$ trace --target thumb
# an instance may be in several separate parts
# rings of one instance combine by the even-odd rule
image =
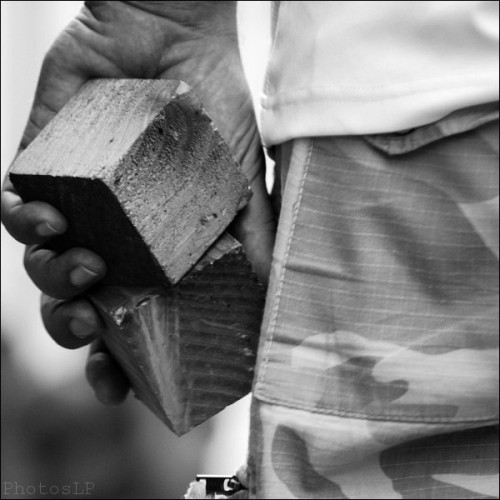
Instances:
[[[22,138],[18,153],[25,149],[35,138],[39,133],[89,78],[89,74],[79,62],[83,59],[79,56],[78,44],[64,31],[55,42],[45,57],[43,62],[29,119]],[[7,174],[2,188],[1,203],[2,221],[9,233],[16,239],[24,243],[38,243],[44,241],[47,237],[38,235],[34,228],[47,223],[54,228],[59,228],[63,231],[66,225],[64,217],[54,208],[46,204],[35,203],[25,204],[15,190]]]
[[[251,263],[254,271],[263,285],[267,286],[268,282],[276,233],[276,222],[272,210],[269,197],[266,190],[263,172],[260,172],[251,184],[253,194],[248,204],[237,216],[230,227],[230,231],[242,244],[247,257]]]

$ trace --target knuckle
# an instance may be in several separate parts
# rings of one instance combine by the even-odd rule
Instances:
[[[32,280],[33,278],[34,271],[33,252],[33,247],[29,246],[27,246],[24,253],[23,262],[24,267],[27,273],[30,277]]]
[[[55,299],[65,300],[75,297],[75,292],[69,282],[68,272],[66,272],[66,267],[63,260],[56,258],[50,258],[46,255],[43,255],[43,249],[37,245],[26,247],[23,262],[25,269],[28,275],[37,288],[47,295]]]
[[[43,293],[41,294],[40,307],[42,318],[42,319],[47,318],[51,316],[59,301]]]
[[[60,346],[67,349],[76,349],[81,347],[87,343],[85,340],[77,338],[73,335],[69,327],[69,323],[72,316],[72,310],[71,303],[64,300],[55,299],[43,293],[41,303],[41,310],[42,320],[47,331],[52,339]]]
[[[105,369],[109,364],[109,355],[105,352],[99,351],[91,354],[88,359],[87,366],[87,370],[95,371]]]
[[[82,347],[86,345],[86,342],[80,340],[74,337],[69,333],[64,334],[60,334],[55,336],[51,335],[52,339],[60,346],[66,349],[70,350],[74,350]]]

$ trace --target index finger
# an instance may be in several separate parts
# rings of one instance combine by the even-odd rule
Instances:
[[[45,57],[38,82],[34,101],[21,143],[21,150],[27,147],[31,142],[55,115],[81,87],[89,78],[87,63],[78,41],[69,35],[67,28],[58,38]],[[28,244],[39,244],[50,238],[66,231],[67,223],[63,215],[52,206],[42,202],[32,202],[24,204],[22,200],[10,181],[7,173],[2,190],[1,199],[2,221],[10,234],[21,243]]]
[[[15,190],[7,174],[2,190],[1,197],[1,214],[2,222],[9,233],[18,241],[25,244],[37,244],[42,243],[50,238],[61,234],[65,232],[67,228],[67,222],[63,215],[56,209],[52,206],[44,202],[35,201],[27,203],[24,202]]]

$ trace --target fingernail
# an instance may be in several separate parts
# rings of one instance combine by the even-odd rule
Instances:
[[[64,229],[60,228],[56,228],[52,225],[46,221],[43,222],[37,225],[36,230],[36,231],[39,236],[46,237],[59,235],[63,233]]]
[[[80,265],[74,269],[70,272],[70,282],[75,286],[80,287],[88,284],[96,280],[99,276],[99,274],[85,267]]]
[[[95,326],[94,326],[76,318],[75,318],[70,321],[69,326],[71,333],[75,336],[79,338],[84,339],[88,338],[94,335],[96,330]]]

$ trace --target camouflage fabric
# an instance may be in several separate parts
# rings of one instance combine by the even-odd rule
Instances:
[[[365,137],[331,137],[295,140],[282,147],[279,154],[285,186],[255,381],[252,408],[249,463],[250,498],[496,498],[498,494],[498,107],[496,103],[459,111],[434,124],[404,133]]]

